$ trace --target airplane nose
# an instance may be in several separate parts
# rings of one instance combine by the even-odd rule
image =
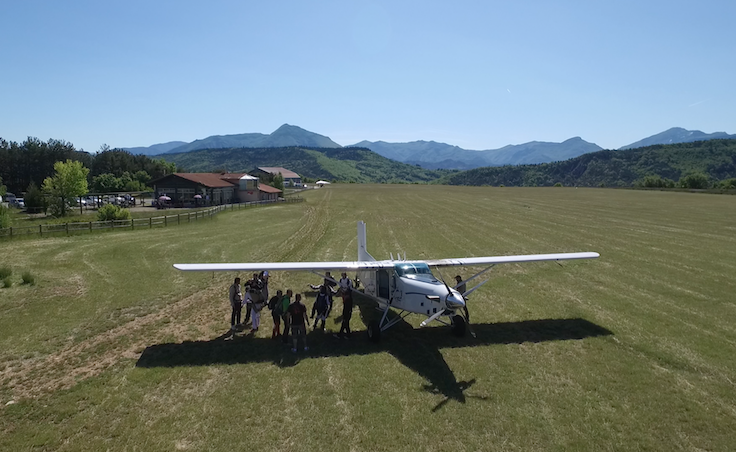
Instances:
[[[446,303],[448,308],[454,310],[461,308],[465,306],[465,302],[462,296],[457,294],[451,294],[453,295],[447,297]]]

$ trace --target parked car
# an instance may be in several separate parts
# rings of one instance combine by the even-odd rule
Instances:
[[[20,208],[21,209],[25,208],[24,198],[16,198],[16,202],[15,203],[16,207]]]
[[[16,197],[13,193],[7,192],[6,193],[5,198],[5,202],[7,202],[9,206],[13,207],[14,206],[15,206],[16,201]]]

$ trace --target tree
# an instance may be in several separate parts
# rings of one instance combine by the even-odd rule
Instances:
[[[28,212],[37,212],[42,211],[46,213],[48,206],[48,201],[41,190],[37,187],[35,183],[31,182],[28,187],[25,196],[25,205]]]
[[[0,175],[0,197],[4,196],[6,194],[7,190],[5,184],[4,186],[2,182],[2,178]]]
[[[109,173],[105,173],[94,177],[93,176],[92,185],[94,192],[99,193],[108,193],[121,191],[120,180],[116,178],[114,174]]]
[[[684,188],[693,189],[705,189],[709,188],[710,184],[709,179],[707,175],[702,173],[692,173],[680,179],[679,183],[680,187]]]
[[[284,189],[284,180],[282,175],[279,171],[279,173],[273,177],[272,186],[282,191],[283,193]]]
[[[43,183],[43,191],[51,197],[50,207],[54,216],[65,216],[67,213],[67,205],[76,198],[85,194],[88,192],[87,177],[89,169],[84,167],[81,162],[69,160],[68,158],[65,163],[60,161],[54,164],[54,168],[55,172],[54,176],[46,178]]]

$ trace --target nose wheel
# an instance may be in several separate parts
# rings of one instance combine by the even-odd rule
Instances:
[[[452,317],[452,334],[457,337],[462,337],[465,335],[466,325],[465,319],[460,315],[456,315]]]
[[[380,342],[381,332],[380,322],[376,320],[369,322],[367,331],[368,335],[368,339],[372,342],[376,343]]]

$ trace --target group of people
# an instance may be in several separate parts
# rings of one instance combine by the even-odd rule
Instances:
[[[229,290],[229,300],[232,308],[231,321],[231,330],[236,331],[251,322],[251,334],[259,330],[261,319],[261,312],[266,306],[271,311],[273,322],[272,338],[281,337],[284,343],[288,343],[289,331],[293,342],[292,352],[296,352],[299,340],[303,342],[304,351],[308,350],[306,339],[306,329],[310,324],[307,307],[303,304],[301,293],[294,295],[291,289],[287,289],[285,294],[279,289],[273,297],[269,298],[268,283],[269,276],[268,271],[255,274],[241,286],[241,279],[237,276]],[[324,332],[326,320],[329,316],[333,306],[333,295],[341,294],[343,302],[342,324],[340,330],[335,336],[339,338],[349,338],[351,334],[349,325],[353,308],[353,281],[343,272],[339,281],[333,279],[330,272],[326,272],[323,284],[309,286],[318,291],[311,313],[314,331],[318,328],[318,323],[321,322],[320,329]],[[242,309],[246,309],[245,320],[241,323]]]

